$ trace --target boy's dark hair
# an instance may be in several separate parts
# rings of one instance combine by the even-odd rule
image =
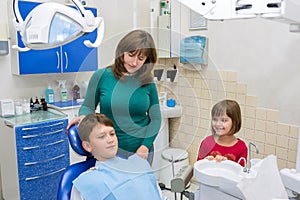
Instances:
[[[96,113],[92,113],[83,118],[83,119],[80,123],[78,129],[78,133],[81,140],[82,141],[89,141],[89,136],[95,126],[100,123],[106,126],[114,127],[112,120],[105,115],[104,114]]]
[[[211,112],[211,117],[217,117],[222,115],[225,114],[232,119],[232,127],[230,131],[231,136],[232,135],[236,133],[240,130],[242,122],[241,114],[241,110],[239,105],[236,101],[232,100],[223,100],[214,105]],[[214,134],[214,130],[212,130]]]

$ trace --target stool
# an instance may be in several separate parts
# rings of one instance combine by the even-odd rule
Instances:
[[[171,187],[170,183],[173,177],[178,173],[181,168],[181,167],[189,165],[188,153],[185,150],[177,148],[166,148],[162,153],[162,158],[160,176],[160,182],[164,183],[167,188],[169,188]]]

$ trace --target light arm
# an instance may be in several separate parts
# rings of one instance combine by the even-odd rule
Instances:
[[[89,40],[85,40],[84,43],[87,47],[94,48],[99,47],[103,39],[104,35],[104,22],[103,18],[99,17],[98,17],[95,19],[100,21],[98,27],[97,37],[94,43],[93,43]]]

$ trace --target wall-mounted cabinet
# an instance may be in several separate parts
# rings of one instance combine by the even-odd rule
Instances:
[[[163,16],[158,16],[158,53],[159,57],[164,58],[169,58],[171,53],[171,25],[170,20],[171,22],[171,16],[169,15],[161,15]]]
[[[157,43],[158,41],[158,56],[162,58],[178,57],[180,56],[179,51],[180,53],[180,41],[181,37],[180,28],[180,3],[176,0],[170,0],[170,14],[168,15],[162,15],[158,16],[157,24],[158,30],[157,36],[158,36]]]
[[[56,48],[45,50],[32,50],[25,52],[19,52],[16,50],[11,50],[12,59],[12,73],[19,75],[38,74],[59,73],[80,72],[89,71],[93,71],[97,70],[98,66],[98,48],[89,48],[84,45],[83,42],[85,40],[95,41],[97,34],[97,29],[94,32],[84,35],[72,42],[62,46]],[[21,15],[24,20],[28,14],[33,8],[40,3],[35,2],[19,1],[19,7]],[[12,38],[20,47],[24,47],[19,32],[14,32]],[[91,10],[96,17],[97,15],[97,8],[92,8],[86,7],[85,9]]]

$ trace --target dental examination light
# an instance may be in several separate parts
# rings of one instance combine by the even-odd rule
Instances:
[[[97,33],[97,37],[93,44],[90,40],[85,40],[84,43],[87,47],[94,48],[99,46],[102,42],[104,31],[104,21],[102,17],[95,17],[91,11],[84,9],[83,5],[77,0],[72,0],[77,9],[75,9],[65,5],[53,2],[48,2],[42,3],[35,7],[26,17],[23,22],[18,6],[18,0],[13,0],[13,12],[15,17],[14,22],[16,30],[20,32],[21,37],[25,47],[20,47],[14,44],[12,48],[22,51],[27,51],[31,49],[37,50],[54,48],[63,45],[72,41],[87,33],[93,32],[94,30],[98,28]]]
[[[217,20],[240,19],[254,18],[258,17],[277,20],[277,21],[290,24],[290,31],[300,32],[300,0],[177,0],[180,2],[209,20]]]

